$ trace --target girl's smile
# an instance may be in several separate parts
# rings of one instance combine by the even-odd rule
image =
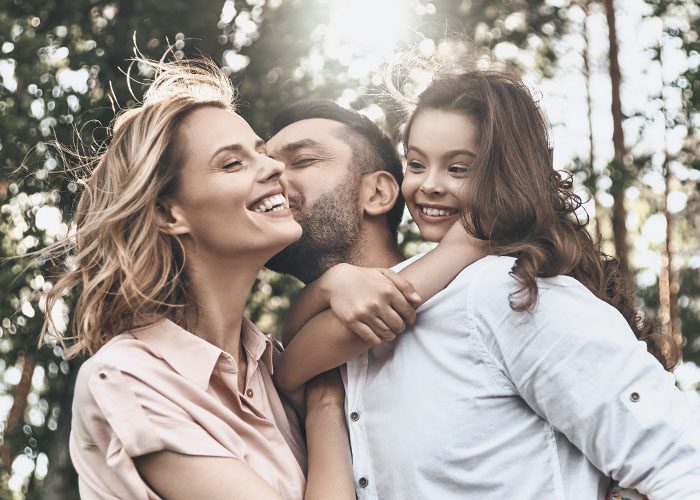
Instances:
[[[464,113],[427,108],[421,111],[413,118],[407,143],[407,165],[402,190],[408,208],[424,239],[430,241],[440,241],[449,228],[460,218],[465,192],[465,182],[474,160],[477,147],[477,130],[476,123],[472,117]]]

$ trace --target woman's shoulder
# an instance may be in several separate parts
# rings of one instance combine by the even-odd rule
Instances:
[[[135,335],[136,330],[118,334],[107,342],[81,365],[76,382],[76,391],[86,385],[91,378],[102,375],[109,371],[116,371],[134,376],[138,378],[146,378],[154,366],[161,366],[163,357],[147,342]],[[158,324],[146,328],[158,330]]]

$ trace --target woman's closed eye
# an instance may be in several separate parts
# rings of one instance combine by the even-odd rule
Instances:
[[[238,159],[236,159],[226,162],[222,168],[227,171],[237,170],[243,167],[243,165],[244,165],[242,161]]]

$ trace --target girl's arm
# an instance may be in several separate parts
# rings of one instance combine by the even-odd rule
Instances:
[[[422,301],[411,283],[394,272],[387,269],[364,268],[342,263],[333,267],[314,282],[306,286],[288,313],[282,333],[282,339],[286,346],[301,328],[315,316],[330,307],[342,322],[365,342],[376,345],[385,340],[389,340],[415,321],[415,309]]]
[[[307,486],[305,496],[306,500],[324,500],[330,498],[341,500],[346,499],[355,499],[355,493],[349,440],[345,423],[344,404],[344,390],[338,369],[317,376],[306,385],[306,431],[309,469]]]
[[[294,391],[313,376],[340,365],[380,342],[377,335],[373,337],[362,333],[368,329],[375,333],[376,324],[369,321],[342,321],[334,311],[327,309],[308,320],[295,336],[287,327],[285,339],[289,343],[276,367],[277,384],[285,391]],[[448,285],[462,269],[485,255],[482,242],[468,235],[457,222],[448,232],[438,246],[400,272],[398,279],[412,284],[412,289],[427,300]],[[354,274],[346,284],[336,276],[335,285],[344,298],[336,301],[343,305],[355,303],[352,293],[369,294]],[[290,313],[292,326],[302,323],[295,315],[305,316],[309,313],[294,308]],[[324,302],[318,298],[309,300],[317,305]],[[385,276],[393,283],[390,270]],[[412,290],[403,285],[402,291]],[[358,330],[352,329],[347,325],[354,325]],[[354,267],[355,273],[363,270]]]

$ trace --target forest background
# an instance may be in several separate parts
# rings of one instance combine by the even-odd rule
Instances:
[[[619,258],[634,280],[645,314],[658,319],[664,332],[683,344],[684,361],[676,371],[679,386],[692,397],[700,390],[700,211],[699,109],[700,97],[700,8],[694,0],[206,0],[155,2],[128,0],[0,0],[0,498],[77,499],[77,481],[68,456],[72,387],[81,359],[65,360],[60,345],[36,347],[43,320],[42,296],[52,284],[41,263],[7,258],[28,254],[66,235],[80,186],[48,145],[52,139],[73,146],[77,131],[86,143],[103,141],[116,109],[134,105],[124,77],[135,43],[144,54],[158,59],[169,44],[177,58],[205,53],[224,66],[240,89],[239,113],[263,136],[269,119],[284,105],[308,97],[326,97],[364,113],[397,137],[404,110],[385,94],[381,69],[408,48],[428,59],[483,65],[495,59],[516,65],[538,96],[552,126],[555,167],[572,171],[592,220],[590,229],[608,253]],[[300,286],[295,280],[262,270],[249,302],[248,315],[265,331],[276,333],[285,311]],[[399,238],[408,256],[424,249],[413,224],[406,220]],[[404,70],[401,76],[407,92],[419,90],[431,75],[423,69]],[[142,89],[137,83],[133,89],[137,99]]]

